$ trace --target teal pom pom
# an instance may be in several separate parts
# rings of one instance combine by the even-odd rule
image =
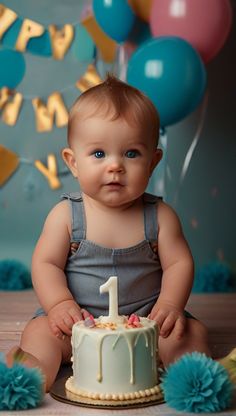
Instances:
[[[12,368],[8,368],[4,362],[0,362],[0,410],[23,410],[36,407],[41,403],[43,396],[43,377],[39,370],[35,368],[28,368],[20,364],[14,364]]]
[[[17,290],[22,290],[27,289],[32,287],[32,284],[30,272],[24,264],[17,260],[11,259],[8,259],[0,261],[0,290],[12,291]]]
[[[205,265],[199,269],[196,275],[193,288],[193,292],[198,293],[206,293],[204,292],[213,293],[219,292],[223,293],[235,291],[235,279],[232,271],[229,265],[216,261],[218,262],[212,262]]]
[[[230,380],[227,371],[222,365],[203,354],[198,352],[184,355],[177,361],[169,366],[162,380],[161,386],[163,390],[165,400],[169,406],[183,412],[193,412],[197,413],[206,412],[215,412],[223,410],[230,406],[233,398],[233,385]]]

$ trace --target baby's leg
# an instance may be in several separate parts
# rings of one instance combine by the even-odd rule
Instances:
[[[21,338],[20,347],[25,354],[20,353],[22,364],[28,367],[39,367],[45,376],[46,378],[46,385],[45,390],[48,392],[55,379],[61,363],[64,362],[69,361],[71,354],[71,348],[70,337],[66,336],[63,340],[56,337],[51,331],[49,326],[47,316],[43,317],[38,317],[30,321],[25,328]],[[14,354],[16,354],[16,348],[13,348],[7,355],[7,361],[11,362]]]
[[[167,367],[171,363],[175,361],[179,358],[186,353],[190,353],[196,351],[204,353],[208,356],[212,356],[208,344],[208,335],[207,330],[203,324],[199,321],[195,319],[187,318],[186,327],[184,335],[179,339],[176,338],[175,328],[167,338],[159,337],[158,344],[160,358],[164,366]]]

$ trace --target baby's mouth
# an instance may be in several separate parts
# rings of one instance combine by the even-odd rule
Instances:
[[[125,186],[123,184],[117,181],[112,181],[108,183],[107,182],[106,186],[115,186],[120,187]]]

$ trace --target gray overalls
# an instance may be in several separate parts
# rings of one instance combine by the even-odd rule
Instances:
[[[149,194],[143,194],[144,211],[144,227],[145,239],[134,246],[120,249],[105,248],[86,239],[86,220],[83,201],[80,194],[66,194],[62,196],[70,201],[72,213],[72,233],[71,242],[79,243],[79,247],[73,255],[69,257],[65,269],[65,273],[67,277],[68,286],[78,304],[92,313],[95,317],[108,314],[108,294],[100,294],[99,287],[107,281],[110,276],[114,275],[118,276],[118,292],[119,314],[124,315],[129,315],[135,312],[141,316],[147,316],[155,303],[160,292],[162,274],[162,270],[158,256],[152,249],[151,244],[156,242],[158,229],[156,218],[157,218],[157,210],[156,205],[159,198]]]
[[[157,236],[158,232],[157,215],[157,206],[159,197],[145,193],[143,197],[144,231],[145,239],[132,247],[117,249],[103,247],[92,242],[86,239],[86,219],[84,208],[83,199],[79,193],[73,193],[69,194],[63,194],[63,198],[68,200],[71,206],[72,220],[72,231],[71,242],[72,246],[79,246],[73,254],[69,256],[65,268],[65,273],[67,277],[68,286],[74,298],[81,308],[85,308],[96,317],[108,314],[108,293],[100,294],[99,287],[107,281],[109,277],[114,275],[118,276],[118,293],[119,315],[128,315],[135,313],[141,316],[147,316],[150,312],[157,299],[160,292],[162,275],[162,270],[159,258],[157,252]],[[42,309],[37,312],[37,316],[45,314]]]

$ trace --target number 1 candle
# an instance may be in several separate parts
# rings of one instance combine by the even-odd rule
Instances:
[[[109,294],[109,312],[108,316],[106,316],[102,317],[102,321],[105,322],[121,323],[125,320],[123,316],[119,316],[118,311],[118,302],[117,279],[118,281],[117,276],[111,276],[106,283],[100,286],[100,293],[103,293],[108,292]]]

